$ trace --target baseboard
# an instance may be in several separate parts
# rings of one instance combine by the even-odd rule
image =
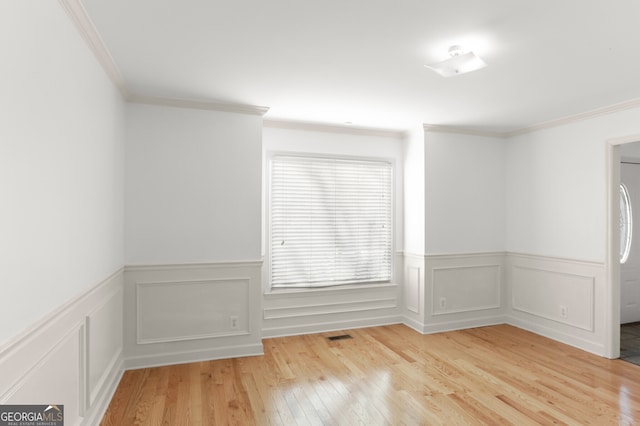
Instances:
[[[533,322],[528,321],[510,316],[508,316],[506,323],[522,329],[574,347],[599,356],[607,357],[604,345],[599,343],[578,337],[574,335]]]
[[[495,315],[497,316],[482,317],[470,319],[450,321],[428,324],[424,324],[421,330],[417,330],[424,334],[429,334],[452,331],[459,330],[496,325],[505,324],[507,318],[503,315]]]
[[[90,410],[86,414],[81,424],[88,426],[99,425],[108,408],[123,375],[125,370],[123,358],[120,355],[118,362],[111,371],[103,386],[97,396]]]
[[[416,331],[424,335],[424,331],[426,326],[425,324],[414,319],[406,316],[402,318],[402,324],[403,324]]]
[[[391,316],[364,318],[340,321],[322,322],[307,325],[297,326],[289,326],[266,328],[262,329],[263,338],[270,338],[318,333],[361,328],[380,326],[403,323],[403,318],[399,315],[393,315]]]
[[[528,322],[521,319],[506,315],[463,321],[457,321],[435,324],[424,324],[409,318],[403,318],[403,324],[422,334],[429,334],[459,330],[504,324],[507,324],[522,329],[577,348],[594,354],[600,356],[606,356],[604,346],[585,339],[581,339],[575,336],[542,326],[533,322]]]
[[[264,355],[264,349],[262,343],[256,344],[220,347],[214,349],[173,352],[165,352],[155,355],[144,355],[128,357],[125,362],[125,366],[126,370],[163,366],[214,360],[232,358]]]

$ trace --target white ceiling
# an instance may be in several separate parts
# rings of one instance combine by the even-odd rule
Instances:
[[[135,94],[244,104],[270,107],[265,118],[336,124],[352,122],[354,126],[404,130],[426,123],[486,131],[507,132],[640,97],[640,2],[636,0],[202,0],[82,0],[84,6],[122,74],[128,90]],[[488,67],[476,72],[445,79],[422,66],[445,59],[449,45],[460,44],[471,49],[488,63]]]

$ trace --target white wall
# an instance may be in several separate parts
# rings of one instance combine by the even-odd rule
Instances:
[[[0,310],[0,343],[6,341],[58,306],[102,281],[123,265],[123,103],[118,92],[113,86],[58,3],[26,0],[18,2],[3,2],[0,6],[0,50],[2,54],[2,78],[0,82],[0,181],[0,198],[4,207],[0,211],[0,280],[3,284],[2,297],[5,302]]]
[[[525,135],[511,140],[508,147],[508,239],[507,244],[509,251],[590,260],[604,260],[604,220],[605,216],[604,189],[604,136],[596,137],[584,134],[582,130],[566,127]]]
[[[126,212],[126,263],[130,265],[227,261],[255,261],[261,259],[261,223],[262,165],[261,136],[262,117],[257,115],[135,104],[129,104],[127,109]]]
[[[603,262],[605,258],[606,203],[605,196],[605,144],[608,139],[640,133],[640,109],[633,109],[514,137],[508,141],[507,168],[507,247],[509,251]]]
[[[488,137],[432,131],[426,130],[425,135],[425,249],[427,254],[441,254],[504,251],[505,245],[505,208],[506,202],[505,179],[506,140]]]
[[[3,304],[0,315],[0,403],[59,403],[65,405],[65,424],[95,424],[121,373],[123,244],[124,108],[120,95],[100,66],[59,3],[51,1],[25,0],[0,3],[0,49],[2,56],[0,87],[0,187],[0,279]]]
[[[425,251],[425,142],[423,129],[420,127],[409,132],[405,141],[405,146],[403,163],[404,167],[404,252],[407,253],[423,255]]]

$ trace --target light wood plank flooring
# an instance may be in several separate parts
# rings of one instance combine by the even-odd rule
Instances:
[[[101,425],[298,425],[373,425],[562,424],[577,425],[640,424],[640,367],[620,360],[607,360],[511,326],[504,325],[428,335],[422,335],[402,325],[388,326],[264,340],[265,356],[212,361],[127,371],[122,379]],[[327,336],[349,333],[353,339],[329,341]]]

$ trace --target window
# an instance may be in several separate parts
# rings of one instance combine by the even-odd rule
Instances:
[[[329,158],[319,158],[277,155],[270,160],[270,278],[272,287],[320,287],[329,285],[390,282],[392,273],[392,166],[390,162]]]
[[[632,234],[632,226],[633,228],[631,205],[627,188],[624,184],[620,184],[620,241],[621,245],[620,250],[620,263],[624,264],[628,258],[631,246]]]

